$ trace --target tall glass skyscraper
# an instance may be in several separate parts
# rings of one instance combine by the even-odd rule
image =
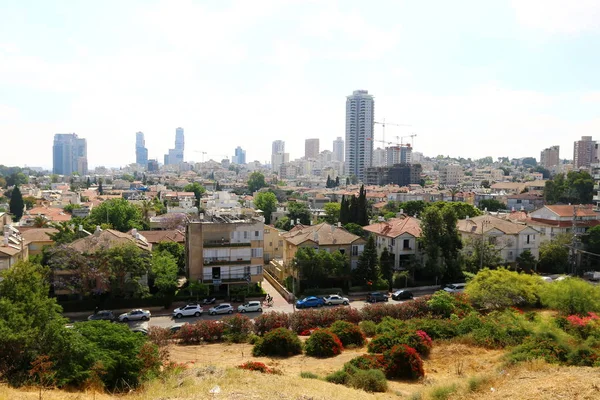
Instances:
[[[53,146],[53,174],[69,176],[76,172],[82,176],[88,174],[87,147],[86,139],[80,138],[74,133],[70,134],[55,134]]]
[[[355,175],[361,181],[365,182],[365,177],[366,169],[371,166],[373,154],[373,135],[374,113],[374,98],[365,90],[355,90],[352,95],[347,96],[346,107],[346,130],[345,153],[346,171],[348,175]]]
[[[136,162],[138,165],[146,167],[148,163],[148,151],[145,145],[145,140],[143,132],[136,132],[136,143],[135,147],[136,153]]]

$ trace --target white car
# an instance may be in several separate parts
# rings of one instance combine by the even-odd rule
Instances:
[[[203,311],[202,307],[198,304],[189,304],[185,306],[178,308],[175,309],[172,314],[174,318],[181,318],[185,316],[192,316],[199,317],[202,315]]]
[[[230,303],[223,303],[217,306],[216,306],[209,309],[209,313],[210,315],[223,314],[229,314],[233,313],[234,310]]]
[[[465,286],[466,288],[466,283],[457,283],[453,284],[450,284],[446,286],[443,290],[450,293],[460,293],[464,292]]]
[[[244,313],[249,312],[262,312],[262,305],[260,301],[251,301],[239,306],[238,307],[238,312]]]
[[[349,300],[348,298],[337,295],[329,295],[323,298],[325,305],[335,305],[340,304],[347,305],[349,304]]]
[[[121,322],[135,321],[139,320],[146,321],[150,319],[151,318],[151,314],[149,310],[135,309],[125,313],[119,315],[118,320]]]

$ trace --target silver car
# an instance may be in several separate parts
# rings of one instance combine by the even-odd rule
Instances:
[[[118,320],[121,322],[138,321],[136,320],[146,321],[150,319],[151,318],[151,314],[149,310],[135,309],[125,313],[119,315]]]
[[[238,306],[238,312],[242,313],[251,312],[262,312],[262,305],[260,301],[250,301],[242,305]]]
[[[223,314],[229,314],[233,313],[234,310],[230,303],[223,303],[219,305],[209,309],[209,313],[210,315]]]
[[[348,305],[349,303],[349,299],[345,297],[340,296],[336,294],[334,295],[329,295],[323,298],[325,305],[335,305],[339,304]]]

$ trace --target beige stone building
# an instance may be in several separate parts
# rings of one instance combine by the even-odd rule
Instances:
[[[201,221],[188,224],[186,238],[186,252],[188,272],[190,281],[197,281],[218,287],[229,291],[231,285],[262,282],[263,276],[263,264],[264,220],[261,216],[255,215],[251,216],[215,213],[206,215]]]
[[[281,235],[287,232],[276,228],[272,225],[264,225],[264,250],[263,254],[264,258],[264,263],[267,264],[274,259],[283,259],[284,240]]]

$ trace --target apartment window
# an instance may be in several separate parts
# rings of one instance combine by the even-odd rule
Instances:
[[[243,237],[244,239],[248,239],[248,232],[246,231],[243,232]]]
[[[391,239],[391,245],[394,246],[395,246],[395,239]]]
[[[255,231],[255,237],[259,237],[260,235],[259,231]]]
[[[261,248],[252,248],[251,251],[251,257],[253,258],[262,257],[263,253],[263,249]]]
[[[283,246],[283,241],[281,240],[279,240],[278,245],[279,246],[281,246],[279,247]]]
[[[352,246],[352,256],[357,256],[358,254],[358,246]]]
[[[403,242],[403,248],[406,249],[410,249],[410,243],[409,239],[404,239]]]
[[[529,244],[530,244],[530,235],[527,235],[526,239],[526,243]]]
[[[269,246],[272,247],[273,246],[273,242],[269,242]]]

